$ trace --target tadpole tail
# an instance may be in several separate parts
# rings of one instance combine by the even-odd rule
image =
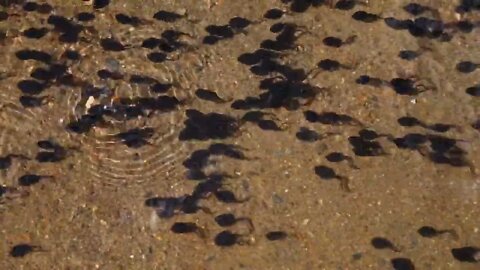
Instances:
[[[369,6],[368,0],[362,0],[364,1],[360,0],[356,0],[356,3],[362,6],[367,7]]]
[[[32,159],[22,154],[11,154],[9,155],[11,158],[15,158],[25,160],[30,160]]]
[[[351,168],[356,170],[361,169],[357,166],[356,165],[353,158],[348,156],[347,155],[346,159],[348,163],[348,164]]]
[[[38,245],[37,246],[33,246],[34,252],[48,252],[50,251]]]
[[[343,43],[344,45],[348,45],[354,43],[358,36],[356,35],[351,35],[353,36],[349,36]]]
[[[208,239],[209,235],[209,234],[208,230],[204,228],[197,225],[194,233],[200,238],[205,241]]]
[[[478,173],[476,168],[473,164],[472,162],[468,162],[468,165],[471,175],[476,177],[477,175],[478,177]]]
[[[341,176],[337,176],[337,178],[340,182],[340,187],[343,191],[351,193],[352,191],[350,187],[349,184],[350,181],[348,177]]]
[[[235,198],[235,203],[243,203],[249,201],[251,198],[251,196],[247,196],[246,198],[241,199]]]
[[[199,206],[198,209],[199,209],[206,214],[210,215],[214,215],[213,211],[209,208],[207,207]]]
[[[443,230],[438,230],[438,233],[441,234],[447,234],[451,236],[454,240],[458,240],[459,238],[459,236],[457,232],[453,229],[447,229]]]
[[[391,249],[391,250],[398,253],[402,251],[401,249],[396,246],[392,246]]]
[[[249,234],[253,233],[255,230],[254,224],[253,223],[251,219],[247,217],[240,217],[236,219],[238,223],[239,222],[246,222],[248,224],[249,228]]]

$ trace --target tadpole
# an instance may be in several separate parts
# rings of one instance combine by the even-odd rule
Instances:
[[[327,46],[335,48],[339,48],[344,45],[347,45],[352,43],[356,40],[357,36],[355,35],[349,37],[344,41],[338,37],[330,36],[329,36],[323,39],[323,44]]]
[[[93,0],[93,8],[96,9],[102,9],[106,7],[110,4],[110,0]]]
[[[207,237],[207,233],[205,229],[192,222],[176,222],[171,226],[170,230],[175,233],[178,234],[183,234],[194,233],[202,239],[206,239]]]
[[[479,66],[480,68],[480,64],[471,62],[472,61],[461,61],[463,62],[459,62],[456,66],[457,71],[458,71],[462,73],[469,73],[474,72]]]
[[[244,244],[248,244],[248,240],[244,237],[248,235],[234,233],[228,230],[224,230],[216,235],[214,241],[215,245],[223,247],[230,247],[236,244],[242,245]]]
[[[408,78],[395,78],[389,81],[392,88],[397,94],[402,95],[406,95],[413,96],[432,89],[428,89],[425,85],[421,84],[419,84],[413,80]]]
[[[8,154],[8,155],[0,157],[0,170],[8,169],[12,164],[12,161],[15,159],[26,160],[30,160],[30,158],[20,154]]]
[[[413,263],[410,259],[406,258],[394,258],[390,260],[391,264],[394,269],[395,270],[414,270],[416,269]]]
[[[301,127],[299,131],[296,134],[297,139],[298,139],[305,142],[314,142],[321,139],[322,138],[320,134],[313,130],[309,129],[305,127]]]
[[[266,19],[276,20],[281,18],[285,13],[285,11],[278,8],[273,8],[268,10],[264,13],[263,17]]]
[[[268,240],[270,241],[274,241],[283,240],[287,238],[288,234],[286,232],[282,231],[270,231],[265,235]]]
[[[154,129],[149,127],[146,127],[142,128],[134,128],[124,132],[120,132],[114,136],[127,146],[131,148],[139,148],[145,145],[151,145],[151,143],[147,140],[152,137],[154,133]]]
[[[24,175],[19,177],[18,180],[18,184],[21,186],[30,186],[39,183],[41,179],[51,179],[55,178],[53,176],[45,175],[27,174]]]
[[[35,245],[34,245],[23,243],[15,245],[11,248],[9,253],[11,257],[17,258],[26,256],[28,254],[35,252],[45,251],[44,249],[39,246]]]
[[[335,163],[345,161],[347,161],[350,167],[354,169],[360,169],[354,164],[354,160],[351,157],[344,154],[340,152],[332,152],[328,154],[324,157],[330,162]]]
[[[477,85],[469,87],[464,91],[471,96],[476,97],[480,97],[480,84]]]
[[[227,101],[218,96],[219,95],[215,92],[210,90],[204,89],[197,89],[195,92],[195,94],[198,98],[216,103],[226,103]]]
[[[222,227],[229,227],[234,225],[240,222],[245,223],[249,226],[250,231],[252,232],[254,231],[254,227],[253,223],[251,219],[247,217],[236,217],[234,214],[230,213],[224,213],[226,214],[221,214],[216,216],[214,219],[217,224]]]
[[[161,11],[156,12],[153,17],[154,19],[165,22],[174,22],[182,18],[183,18],[183,16],[173,12],[163,10],[159,10]]]
[[[342,69],[351,69],[351,67],[346,65],[342,64],[336,60],[328,59],[324,59],[319,62],[318,62],[317,66],[322,70],[332,72]]]
[[[404,10],[414,16],[420,15],[425,12],[431,10],[431,8],[427,6],[422,5],[417,3],[409,3],[403,7]]]
[[[476,263],[480,262],[480,248],[475,246],[464,246],[466,247],[453,248],[452,247],[451,252],[454,258],[459,261],[463,262]]]
[[[351,190],[349,186],[349,178],[344,176],[339,175],[331,168],[323,165],[319,165],[314,168],[315,173],[322,179],[326,180],[330,180],[335,179],[340,181],[340,186],[342,190],[347,192],[351,192]]]
[[[121,51],[126,50],[124,49],[128,48],[119,41],[113,38],[105,38],[100,40],[100,44],[102,48],[106,51],[120,52]]]
[[[372,246],[377,249],[389,249],[396,252],[400,252],[400,249],[395,246],[391,241],[385,238],[381,237],[373,237],[371,241]]]
[[[452,229],[438,230],[431,226],[423,226],[416,231],[423,237],[427,238],[431,238],[439,236],[443,234],[448,234],[455,238],[455,239],[458,238],[458,235],[455,230]]]
[[[370,13],[363,11],[356,11],[352,16],[353,19],[359,21],[361,21],[367,23],[371,23],[383,18],[379,16],[380,15]]]
[[[382,156],[387,154],[379,142],[372,140],[367,140],[363,138],[360,136],[350,136],[348,139],[353,148],[353,153],[354,151],[355,155],[363,157],[368,156]]]
[[[356,4],[367,5],[363,2],[358,0],[340,0],[335,3],[335,8],[341,10],[350,10],[354,8]]]

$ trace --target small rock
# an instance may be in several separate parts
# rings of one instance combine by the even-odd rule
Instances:
[[[188,11],[184,8],[179,8],[181,9],[176,10],[175,14],[176,13],[181,16],[185,16],[187,12]]]
[[[284,199],[278,195],[276,194],[275,193],[272,197],[273,202],[276,204],[280,204],[284,202]]]

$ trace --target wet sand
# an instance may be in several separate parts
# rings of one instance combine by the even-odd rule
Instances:
[[[402,8],[410,1],[392,0],[374,1],[347,11],[322,6],[309,8],[304,12],[290,12],[279,19],[262,19],[266,11],[273,8],[289,10],[289,5],[274,0],[252,1],[116,1],[95,11],[91,5],[52,0],[53,14],[66,17],[83,26],[77,42],[60,42],[61,28],[54,31],[48,15],[13,5],[0,9],[12,15],[0,22],[2,36],[0,58],[0,155],[21,154],[30,159],[13,158],[11,166],[1,171],[0,185],[13,188],[2,195],[0,207],[0,269],[407,269],[396,258],[406,258],[418,269],[478,269],[479,262],[463,262],[452,256],[452,248],[480,247],[480,132],[472,126],[480,117],[480,99],[464,90],[479,83],[480,68],[468,73],[460,73],[455,66],[462,61],[480,62],[480,26],[467,33],[455,30],[449,42],[427,37],[414,37],[406,30],[393,30],[382,19],[369,23],[352,19],[353,12],[361,10],[384,17],[415,18]],[[180,102],[171,110],[148,110],[149,115],[100,123],[82,134],[67,128],[87,113],[87,107],[98,103],[109,104],[122,98],[173,96]],[[270,32],[272,24],[288,22],[301,26],[291,49],[280,52],[273,70],[261,65],[255,69],[240,56],[260,50],[263,40],[274,39],[279,34]],[[178,212],[173,217],[163,218],[144,202],[149,198],[193,195],[201,183],[214,183],[218,177],[222,188],[204,194],[197,204],[211,211]],[[23,94],[19,82],[30,79],[35,68],[51,68],[53,63],[64,63],[74,79],[49,79],[33,97],[48,96],[42,106],[25,109],[18,100]],[[159,38],[168,29],[181,31],[182,48],[166,54],[167,60],[153,62],[151,53],[161,51],[140,46],[148,38]],[[363,74],[388,82],[394,78],[410,78],[430,90],[410,95],[398,94],[386,82],[377,87],[355,82]],[[417,2],[435,8],[438,12],[427,11],[421,15],[453,23],[459,20],[455,1],[423,1]],[[154,131],[142,147],[129,147],[115,138],[115,134],[142,127],[152,127]],[[36,142],[49,139],[68,149],[58,162],[43,162],[34,159],[41,150]],[[313,70],[322,59],[335,59],[347,67],[332,72],[322,71],[305,79],[286,78],[294,69]],[[213,44],[205,44],[205,37],[213,32],[211,25],[224,26],[236,15],[253,22],[243,29],[220,28],[225,37]],[[226,212],[252,220],[254,231],[243,221],[222,229],[214,218]],[[359,132],[366,129],[379,133],[377,152],[366,155],[359,153],[372,141],[360,138]],[[24,49],[36,49],[52,56],[48,61],[20,60],[17,52]],[[132,75],[148,76],[163,84],[173,84],[167,91],[152,91],[152,83],[132,83]],[[238,243],[231,246],[220,246],[214,240],[224,229],[240,235]],[[19,257],[10,256],[11,248],[22,243],[40,246],[42,250]],[[91,86],[115,92],[110,97],[96,98],[88,106],[85,89]],[[400,148],[397,139],[408,134],[421,134],[426,143]],[[193,222],[201,233],[174,233],[170,229],[175,222]],[[337,48],[327,46],[321,41],[329,35],[345,40],[355,35],[355,41]],[[127,48],[117,51],[107,51],[100,45],[106,37],[118,40]],[[52,176],[29,186],[20,185],[18,179],[25,174]],[[423,225],[456,232],[424,237],[417,232]],[[435,149],[435,138],[443,145],[445,138],[454,139],[456,153]],[[375,248],[371,242],[376,236],[388,239],[398,250]],[[160,10],[175,12],[180,17],[171,23],[153,18]],[[31,27],[49,29],[42,38],[28,38],[21,33]],[[430,156],[458,157],[463,166],[431,161]],[[138,25],[121,24],[115,16],[120,13],[140,18]],[[420,50],[421,55],[409,62],[398,57],[400,50]],[[274,76],[289,83],[287,87],[263,89]],[[400,124],[398,119],[407,116],[417,118],[421,123],[411,127]],[[335,112],[337,116],[326,119],[305,117],[311,111],[319,115],[323,112]],[[75,16],[82,12],[94,13],[95,20],[81,23]],[[273,231],[285,232],[287,237],[272,242],[265,235]],[[480,12],[476,10],[461,15],[472,22],[480,22]],[[347,159],[332,163],[326,156],[333,152],[343,153]],[[118,73],[120,78],[103,78],[97,72],[102,69]],[[199,97],[199,88],[217,93],[211,100]],[[290,96],[275,104],[276,91],[288,91]],[[445,132],[435,132],[435,123],[454,125]],[[78,52],[81,59],[73,60],[65,56],[66,49]],[[298,134],[303,127],[313,131],[307,139]],[[200,173],[199,180],[188,179]],[[233,192],[237,202],[227,195]]]

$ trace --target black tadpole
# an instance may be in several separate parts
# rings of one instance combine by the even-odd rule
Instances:
[[[218,96],[219,95],[215,92],[210,90],[204,89],[197,89],[195,92],[195,94],[198,98],[215,103],[226,103],[227,101]]]
[[[385,238],[381,237],[373,237],[371,241],[372,246],[377,249],[389,249],[396,252],[400,252],[400,249],[395,246],[391,241]]]
[[[409,3],[403,7],[404,10],[414,16],[420,15],[425,12],[431,9],[429,8],[431,7],[421,5],[417,3]]]
[[[165,22],[174,22],[184,17],[184,16],[178,14],[173,12],[163,10],[159,10],[161,11],[156,12],[153,17],[154,19]]]
[[[30,186],[38,183],[43,179],[51,179],[55,178],[53,176],[43,175],[30,174],[26,174],[18,178],[18,184],[21,186]]]
[[[471,246],[467,246],[463,247],[457,248],[452,248],[451,251],[452,254],[455,259],[462,262],[476,263],[480,262],[480,249],[479,247]]]
[[[314,168],[315,173],[322,179],[325,180],[333,180],[335,179],[340,181],[340,185],[341,189],[347,192],[351,192],[351,190],[349,186],[349,178],[344,176],[339,175],[331,168],[323,165],[319,165]]]
[[[268,240],[270,241],[274,241],[283,240],[287,238],[288,234],[286,232],[282,231],[270,231],[265,235]]]
[[[319,61],[317,65],[321,70],[332,72],[342,69],[352,69],[349,66],[342,64],[336,60],[328,59],[324,59],[320,61]]]
[[[391,87],[397,94],[402,95],[414,96],[429,90],[434,90],[434,88],[433,87],[429,88],[426,86],[422,84],[420,84],[409,78],[393,78],[390,82]]]
[[[22,244],[18,244],[12,247],[9,253],[11,257],[17,258],[26,256],[28,254],[35,252],[46,251],[39,246],[23,243]]]
[[[94,0],[93,3],[93,8],[96,9],[102,9],[106,7],[110,4],[110,0]]]
[[[232,246],[236,244],[239,238],[239,235],[226,230],[225,230],[216,235],[215,240],[214,238],[215,245],[219,246],[226,247]]]
[[[439,230],[433,227],[429,226],[423,226],[416,231],[423,237],[427,238],[431,238],[439,236],[443,234],[449,234],[455,238],[458,238],[458,235],[455,230],[451,229],[441,230]]]
[[[219,226],[223,227],[227,227],[232,226],[240,222],[245,222],[248,226],[250,230],[250,232],[254,232],[254,227],[253,223],[251,219],[247,217],[236,217],[234,214],[230,213],[224,213],[226,214],[221,214],[215,217],[215,221]]]
[[[403,50],[399,52],[399,58],[409,61],[416,59],[420,54],[419,52],[410,50]]]
[[[170,229],[173,233],[180,234],[186,234],[193,233],[200,237],[200,238],[204,239],[207,237],[207,233],[205,229],[192,222],[177,222],[172,225]]]
[[[469,73],[474,72],[479,66],[480,68],[480,64],[471,62],[472,61],[461,61],[463,62],[459,62],[456,66],[457,71],[458,71],[462,73]]]
[[[465,91],[468,95],[475,97],[480,97],[480,84],[473,86],[467,88]]]
[[[12,164],[13,159],[27,160],[31,159],[23,155],[14,154],[10,154],[5,156],[0,157],[0,170],[8,169]]]
[[[357,4],[366,5],[365,3],[357,0],[339,0],[339,1],[335,3],[335,8],[341,10],[349,10],[353,9],[356,5]]]
[[[340,152],[331,152],[325,156],[326,160],[330,161],[328,162],[336,163],[344,161],[347,161],[350,167],[354,169],[359,169],[354,163],[353,158],[344,154]]]
[[[390,260],[392,266],[394,270],[414,270],[416,269],[412,261],[408,258],[394,258]]]
[[[296,134],[297,139],[298,139],[305,142],[314,142],[321,139],[321,135],[315,131],[307,128],[305,127],[301,127],[299,131]]]
[[[285,13],[286,12],[282,10],[277,8],[273,8],[271,9],[266,11],[263,16],[265,19],[269,19],[273,20],[280,19]]]
[[[100,40],[100,44],[102,48],[106,51],[120,52],[121,51],[125,50],[127,47],[121,43],[122,42],[116,40],[113,38],[105,38]]]
[[[244,237],[248,235],[234,233],[228,230],[224,230],[216,235],[214,239],[214,241],[215,245],[223,247],[230,247],[236,244],[242,245],[244,244],[248,244],[248,240]]]
[[[376,21],[380,19],[382,19],[379,15],[370,13],[363,11],[356,11],[352,16],[353,19],[359,21],[367,23],[371,23]]]

